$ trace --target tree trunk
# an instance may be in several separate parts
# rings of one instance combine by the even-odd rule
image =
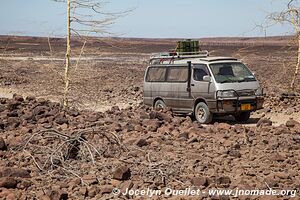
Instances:
[[[298,50],[297,59],[297,63],[294,74],[291,84],[291,88],[294,92],[295,88],[295,83],[298,77],[299,68],[300,62],[300,34],[298,33],[297,32],[298,36]]]
[[[65,86],[64,89],[64,95],[63,104],[64,108],[68,107],[68,101],[69,89],[70,79],[69,75],[70,67],[70,60],[71,48],[70,44],[71,34],[71,15],[70,11],[71,9],[71,0],[68,0],[67,3],[67,45],[66,56],[66,61],[64,77]]]

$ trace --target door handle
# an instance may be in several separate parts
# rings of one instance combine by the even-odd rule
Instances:
[[[191,86],[196,86],[193,84],[191,84]]]

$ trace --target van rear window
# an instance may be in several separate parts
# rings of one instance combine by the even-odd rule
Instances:
[[[168,82],[186,82],[188,79],[188,68],[186,67],[170,67],[168,72],[167,79]]]
[[[161,82],[165,81],[166,69],[165,67],[150,67],[147,72],[146,81],[149,82]]]

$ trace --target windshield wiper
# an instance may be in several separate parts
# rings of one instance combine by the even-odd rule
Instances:
[[[249,82],[256,81],[256,79],[254,78],[245,78],[241,81],[239,82]]]
[[[235,82],[235,81],[228,79],[224,80],[219,82],[222,83],[231,83]]]

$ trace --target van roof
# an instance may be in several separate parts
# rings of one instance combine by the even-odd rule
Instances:
[[[207,56],[209,57],[197,58],[189,58],[185,59],[177,60],[174,61],[174,64],[184,64],[188,62],[189,61],[191,61],[193,63],[201,63],[199,62],[203,63],[204,62],[209,63],[221,61],[238,61],[238,59],[231,57],[211,57]]]

